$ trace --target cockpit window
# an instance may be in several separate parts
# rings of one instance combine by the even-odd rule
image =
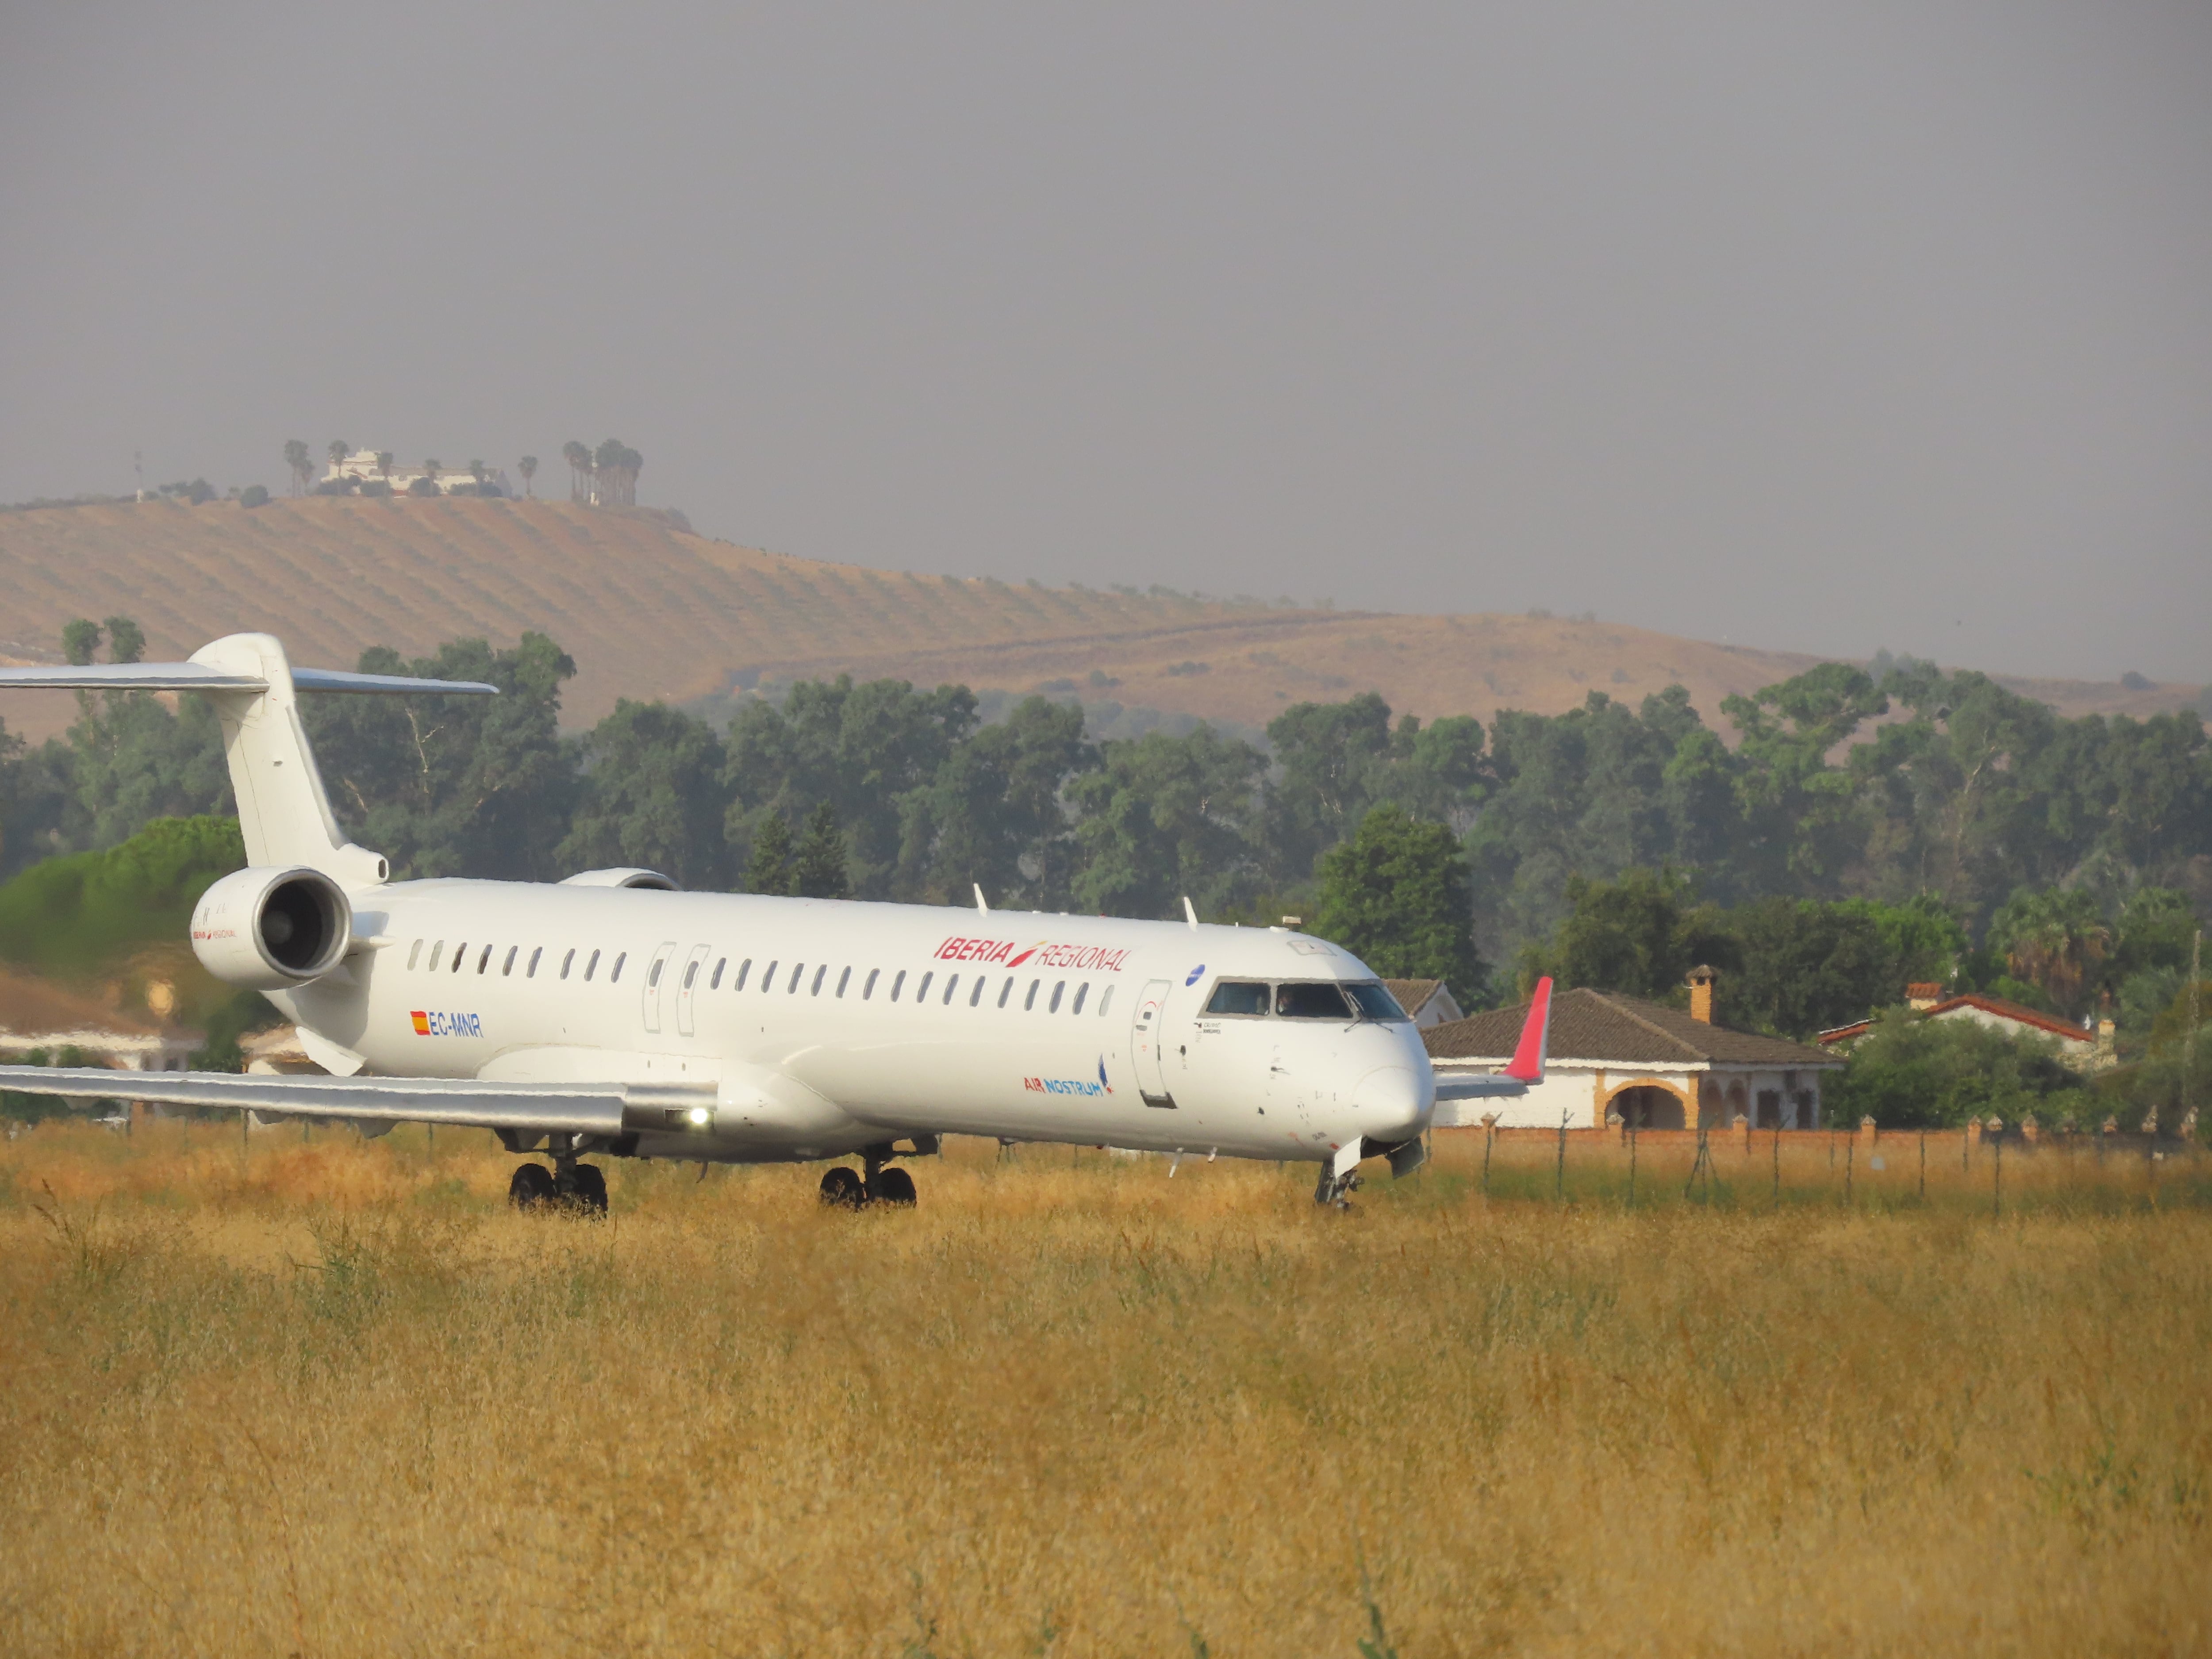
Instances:
[[[1333,982],[1292,982],[1279,985],[1276,993],[1276,1013],[1284,1018],[1346,1020],[1354,1017],[1340,986]]]
[[[1362,1018],[1382,1021],[1401,1021],[1409,1018],[1385,987],[1376,981],[1346,983],[1340,988],[1352,999]]]
[[[1269,986],[1261,982],[1224,981],[1217,985],[1204,1011],[1208,1015],[1265,1016],[1268,1010]]]

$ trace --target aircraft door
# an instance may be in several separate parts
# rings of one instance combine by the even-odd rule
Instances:
[[[1162,1050],[1164,1007],[1171,982],[1164,979],[1147,982],[1137,1000],[1133,1019],[1132,1056],[1141,1096],[1146,1106],[1173,1109],[1176,1104],[1166,1085]]]
[[[665,942],[659,945],[651,961],[643,979],[641,994],[643,1024],[647,1032],[657,1034],[662,1030],[662,988],[670,958],[677,947],[674,942]]]
[[[688,1036],[695,1034],[695,997],[697,980],[710,947],[703,943],[693,948],[683,969],[677,994],[677,1023],[679,1034]]]

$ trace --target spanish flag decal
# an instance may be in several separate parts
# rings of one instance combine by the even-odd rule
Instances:
[[[410,1015],[416,1035],[427,1036],[431,1034],[428,1017],[426,1011],[413,1011]]]

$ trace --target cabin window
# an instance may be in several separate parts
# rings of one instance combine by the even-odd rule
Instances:
[[[583,977],[588,983],[592,978],[601,954],[599,951],[594,950],[587,960]]]
[[[763,982],[763,994],[772,991],[773,985],[779,963],[772,959],[764,970]]]
[[[648,974],[647,989],[656,988],[659,980],[665,959],[656,959],[651,965]]]
[[[428,970],[434,972],[440,966],[443,947],[441,939],[434,945],[428,965]]]
[[[933,970],[925,973],[918,985],[915,1000],[917,1003],[926,1002],[933,975]]]
[[[975,977],[969,1004],[971,1008],[979,1006],[981,999],[987,986],[987,977],[980,975]]]
[[[418,938],[412,945],[407,963],[408,969],[412,972],[416,967],[425,942]]]
[[[564,954],[559,975],[560,980],[566,981],[569,976],[576,953],[575,949],[572,947]]]
[[[1078,986],[1071,1012],[1079,1015],[1082,1012],[1088,989],[1088,982],[1085,981]]]
[[[842,970],[836,989],[835,995],[841,1000],[846,995],[853,969],[849,965]]]
[[[1266,983],[1230,981],[1224,981],[1218,983],[1203,1012],[1208,1015],[1242,1017],[1263,1017],[1268,1012],[1271,989]]]
[[[1006,980],[995,1006],[1003,1010],[1006,1006],[1015,982],[1014,978],[1010,975]]]
[[[809,994],[812,996],[817,996],[821,994],[827,971],[825,963],[818,967],[812,981]]]
[[[1041,981],[1033,979],[1027,991],[1024,1005],[1024,1012],[1033,1011],[1038,991],[1041,985]]]
[[[949,976],[942,997],[943,1006],[950,1006],[959,983],[959,975],[955,974]]]
[[[863,1000],[866,1000],[871,999],[879,976],[880,969],[871,969],[864,983],[863,993]]]
[[[495,947],[490,944],[487,944],[481,953],[476,971],[481,975],[486,971],[490,956]]]
[[[511,947],[503,960],[502,976],[510,976],[519,953],[519,945]]]
[[[732,982],[733,992],[744,990],[751,963],[751,959],[748,958],[743,961]]]
[[[805,971],[805,964],[801,962],[795,963],[787,988],[787,994],[794,995],[799,991]]]
[[[896,976],[890,993],[889,1000],[895,1002],[898,1000],[907,976],[906,970],[900,970]]]
[[[1114,988],[1109,984],[1103,993],[1097,1012],[1099,1017],[1103,1018],[1106,1016],[1113,994]]]
[[[1066,987],[1066,981],[1055,982],[1049,1001],[1048,1012],[1055,1013],[1059,1011]]]
[[[457,944],[455,953],[452,960],[450,971],[457,974],[462,968],[467,948],[466,941]]]
[[[1281,983],[1276,992],[1276,1012],[1279,1016],[1295,1018],[1349,1020],[1354,1014],[1339,986],[1331,982]]]
[[[626,962],[627,953],[623,952],[617,956],[611,971],[610,983],[618,982],[621,973]]]
[[[681,988],[687,991],[692,988],[701,963],[695,960],[687,963]]]
[[[526,977],[534,979],[544,952],[544,947],[535,947],[526,966]]]
[[[726,965],[726,957],[717,960],[710,977],[709,987],[710,991],[718,989]]]

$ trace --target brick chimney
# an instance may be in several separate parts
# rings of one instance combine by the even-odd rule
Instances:
[[[1915,1012],[1926,1012],[1933,1008],[1942,1000],[1942,986],[1940,982],[1912,982],[1908,984],[1908,1006]]]
[[[1692,1018],[1710,1025],[1713,1020],[1713,993],[1717,974],[1711,966],[1700,965],[1691,969],[1686,979],[1690,992],[1690,1014]]]

